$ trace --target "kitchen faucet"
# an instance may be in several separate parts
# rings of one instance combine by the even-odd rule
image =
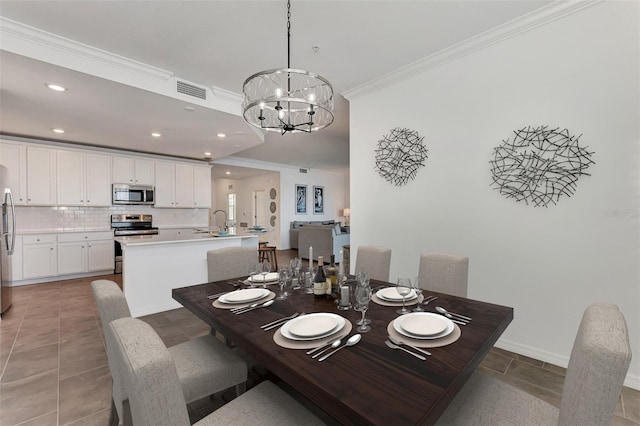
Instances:
[[[215,217],[215,214],[218,212],[222,212],[224,215],[224,225],[221,230],[226,231],[228,231],[227,220],[227,214],[225,210],[219,209],[214,211],[213,210],[212,217]]]

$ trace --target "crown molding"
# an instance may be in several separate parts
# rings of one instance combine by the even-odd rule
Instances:
[[[207,87],[208,94],[207,101],[186,96],[176,92],[176,80],[183,80],[172,72],[102,50],[4,17],[0,17],[0,49],[37,60],[141,89],[182,100],[187,102],[239,116],[242,112],[240,107],[243,98],[240,94],[212,86]]]
[[[348,90],[341,94],[350,101],[410,78],[435,68],[519,35],[599,3],[604,0],[579,0],[573,1],[559,0],[522,16],[460,42],[419,60]]]

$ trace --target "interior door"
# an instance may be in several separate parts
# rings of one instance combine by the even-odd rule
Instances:
[[[265,190],[257,190],[253,192],[254,203],[253,208],[253,225],[267,227],[267,195]]]

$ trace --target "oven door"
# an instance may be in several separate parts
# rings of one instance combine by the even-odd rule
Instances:
[[[122,259],[123,261],[122,253],[122,249],[121,245],[118,241],[114,241],[115,262],[114,269],[114,273],[117,274],[121,274],[122,272]]]

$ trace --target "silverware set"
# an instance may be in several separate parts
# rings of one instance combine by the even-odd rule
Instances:
[[[449,319],[453,322],[463,326],[468,324],[472,319],[472,318],[463,315],[448,311],[444,308],[436,305],[436,311]]]
[[[424,298],[422,304],[425,305],[429,304],[430,302],[435,301],[439,297],[431,295],[433,296],[428,296]]]
[[[348,346],[352,346],[358,343],[361,339],[361,334],[354,334],[343,344],[341,345],[342,339],[336,339],[328,343],[315,348],[305,352],[309,355],[314,359],[321,356],[318,360],[320,362],[325,360],[332,355],[342,349]],[[327,353],[330,349],[334,349],[332,351]]]
[[[207,296],[207,299],[212,300],[218,299],[220,297],[229,293],[230,293],[229,291],[225,291],[223,292],[222,292],[210,295]]]
[[[262,307],[266,307],[271,305],[275,302],[272,300],[271,300],[261,303],[254,303],[248,306],[229,309],[234,314],[242,314]]]
[[[283,325],[287,322],[299,316],[303,316],[305,314],[303,313],[295,313],[293,315],[279,319],[263,325],[260,328],[266,331],[279,327]]]

